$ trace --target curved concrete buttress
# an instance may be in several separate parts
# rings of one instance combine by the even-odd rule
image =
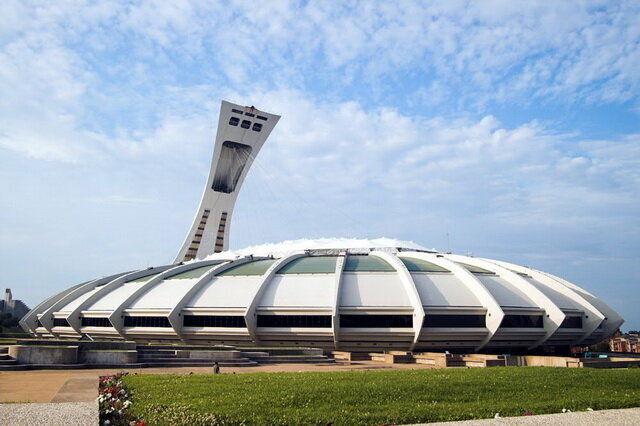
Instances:
[[[379,257],[391,265],[396,271],[401,281],[414,310],[413,315],[413,323],[414,337],[409,350],[413,351],[418,341],[424,320],[425,316],[425,312],[422,303],[414,281],[403,262],[396,256],[386,252],[373,250],[369,255]]]
[[[487,311],[486,316],[486,327],[488,331],[487,335],[475,349],[475,351],[479,351],[487,345],[498,329],[505,315],[500,305],[481,281],[476,278],[473,274],[463,267],[439,254],[419,252],[404,251],[398,254],[399,257],[411,257],[421,259],[435,264],[451,271],[475,296]]]
[[[124,310],[138,298],[167,278],[180,273],[217,263],[217,261],[202,261],[200,262],[192,262],[185,264],[174,265],[145,283],[125,299],[120,305],[115,308],[108,318],[111,323],[121,337],[126,338],[125,334],[123,333],[124,323]]]
[[[117,287],[126,282],[133,280],[165,270],[171,267],[172,265],[146,269],[128,273],[106,283],[97,291],[81,303],[68,315],[67,319],[70,323],[76,332],[80,333],[81,323],[81,312]]]
[[[40,321],[44,328],[51,334],[56,335],[52,330],[53,326],[53,314],[76,298],[81,296],[97,287],[127,274],[128,273],[119,273],[121,274],[116,274],[103,278],[91,281],[77,288],[73,291],[67,293],[50,305],[50,307],[44,312],[42,314]]]
[[[198,292],[202,287],[208,283],[218,274],[226,270],[254,260],[260,260],[260,258],[246,257],[231,261],[226,261],[216,266],[210,270],[201,277],[198,280],[185,294],[176,304],[170,312],[168,316],[169,321],[176,334],[184,341],[184,336],[182,332],[183,324],[182,315],[182,311],[186,305]]]
[[[524,291],[529,298],[546,312],[543,318],[543,326],[545,331],[545,335],[528,348],[533,349],[541,345],[551,337],[559,328],[566,316],[566,315],[552,300],[536,287],[514,272],[502,266],[487,261],[483,259],[457,255],[446,255],[450,259],[478,267],[483,268],[495,273],[511,285]]]
[[[261,298],[266,288],[267,283],[272,279],[278,269],[296,259],[307,256],[306,252],[296,252],[275,261],[263,275],[260,283],[257,288],[251,301],[248,305],[244,313],[245,321],[250,338],[255,344],[259,341],[257,334],[257,326],[256,309]]]
[[[535,280],[544,285],[562,294],[576,303],[581,306],[585,314],[583,329],[583,335],[572,343],[572,345],[578,345],[592,334],[604,320],[605,315],[575,290],[553,279],[547,275],[531,268],[521,266],[506,262],[489,259],[483,259],[485,260],[530,276]]]

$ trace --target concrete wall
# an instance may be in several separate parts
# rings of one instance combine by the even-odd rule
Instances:
[[[9,347],[9,355],[17,360],[21,364],[44,364],[48,365],[59,364],[75,364],[78,360],[78,346],[50,346],[36,345],[32,346],[24,345],[13,345]]]
[[[133,350],[84,350],[79,353],[79,359],[80,363],[89,364],[118,364],[118,365],[122,364],[137,363],[137,351]]]
[[[240,358],[243,354],[239,351],[224,351],[192,350],[177,350],[176,355],[180,358],[202,359],[206,359],[214,361],[218,361],[234,359]]]

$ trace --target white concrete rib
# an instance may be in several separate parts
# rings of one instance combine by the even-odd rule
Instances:
[[[184,264],[171,265],[168,269],[149,280],[125,299],[120,305],[116,307],[108,317],[109,321],[121,337],[126,338],[125,334],[123,333],[124,325],[124,310],[132,303],[165,279],[177,274],[209,265],[216,264],[218,261],[203,261]]]
[[[382,259],[391,265],[396,271],[401,281],[414,310],[413,315],[413,323],[414,337],[409,350],[413,351],[418,341],[424,320],[425,315],[424,308],[414,281],[410,273],[402,261],[396,256],[386,252],[374,250],[368,254]]]
[[[483,259],[485,260],[530,276],[541,284],[564,295],[582,308],[585,314],[583,325],[583,333],[581,337],[572,342],[572,345],[578,345],[590,336],[604,320],[605,315],[591,303],[582,296],[575,290],[565,285],[545,274],[533,269],[513,264],[506,262],[489,259]]]
[[[410,257],[424,260],[442,267],[452,272],[474,295],[486,310],[486,327],[488,331],[487,335],[475,349],[477,352],[486,346],[497,331],[505,315],[500,305],[489,291],[484,284],[465,268],[454,262],[444,257],[445,255],[420,252],[400,252],[399,257]]]
[[[340,296],[341,288],[344,266],[346,262],[346,252],[343,252],[337,257],[336,262],[334,280],[334,290],[332,312],[332,330],[335,350],[339,349],[339,344],[340,336],[339,332],[340,328],[339,318]]]
[[[43,312],[40,320],[42,325],[51,334],[55,335],[52,330],[53,328],[53,314],[75,299],[92,290],[96,287],[126,274],[116,274],[104,278],[93,280],[79,287],[72,291],[68,292],[53,302],[48,309]],[[70,322],[71,327],[77,332],[77,331]]]
[[[546,312],[543,318],[543,325],[545,332],[544,336],[536,341],[529,349],[533,349],[541,345],[546,341],[558,330],[566,315],[550,298],[532,284],[514,272],[502,266],[479,258],[457,255],[446,255],[449,259],[485,269],[495,273],[511,285],[524,291],[529,298]]]
[[[110,292],[124,283],[133,280],[155,273],[159,271],[163,271],[171,267],[171,265],[161,267],[145,269],[132,272],[122,275],[106,283],[93,294],[86,299],[81,303],[68,315],[67,320],[73,329],[78,333],[80,333],[81,325],[81,312]]]
[[[176,334],[184,341],[184,336],[182,332],[183,326],[183,318],[182,311],[189,301],[199,292],[202,287],[208,283],[218,274],[226,270],[254,260],[252,257],[246,257],[232,261],[234,262],[227,261],[211,269],[196,281],[180,300],[178,300],[168,315],[168,319]]]
[[[263,275],[261,280],[250,302],[246,308],[244,315],[248,333],[253,342],[257,343],[259,340],[257,336],[257,326],[256,309],[267,286],[275,274],[281,267],[294,260],[308,255],[304,252],[296,252],[286,256],[285,256],[275,261]]]

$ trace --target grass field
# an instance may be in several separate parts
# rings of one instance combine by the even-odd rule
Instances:
[[[640,369],[600,370],[532,367],[446,370],[414,370],[302,373],[267,373],[207,375],[137,375],[124,377],[124,383],[132,394],[132,414],[152,425],[197,424],[360,424],[407,423],[488,418],[499,412],[501,416],[518,416],[528,412],[535,414],[558,413],[564,408],[575,410],[640,407]]]

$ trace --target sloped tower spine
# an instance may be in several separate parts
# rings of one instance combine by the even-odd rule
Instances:
[[[254,159],[258,154],[264,143],[279,120],[280,116],[261,111],[252,106],[248,107],[222,101],[221,105],[213,155],[209,175],[191,227],[182,245],[175,258],[174,263],[203,258],[210,254],[227,250],[231,218],[238,193]]]

